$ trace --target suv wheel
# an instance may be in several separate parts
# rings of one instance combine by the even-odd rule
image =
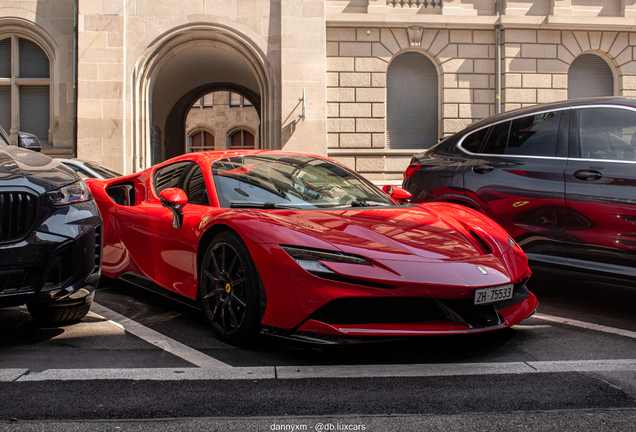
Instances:
[[[78,321],[85,317],[89,311],[92,305],[94,295],[92,294],[86,298],[83,304],[78,305],[61,307],[57,306],[43,305],[35,303],[27,303],[27,307],[32,317],[40,323],[49,325],[54,324],[58,324]]]

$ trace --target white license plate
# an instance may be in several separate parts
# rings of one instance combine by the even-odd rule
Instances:
[[[505,300],[512,298],[513,294],[514,288],[513,284],[506,285],[495,287],[480,289],[476,290],[475,293],[474,304],[485,304]]]

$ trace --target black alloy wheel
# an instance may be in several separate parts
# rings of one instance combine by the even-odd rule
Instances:
[[[216,235],[208,246],[202,262],[200,278],[200,295],[203,309],[217,337],[224,341],[235,344],[243,343],[254,337],[260,327],[259,312],[259,290],[258,279],[255,266],[245,245],[237,235],[227,231]]]

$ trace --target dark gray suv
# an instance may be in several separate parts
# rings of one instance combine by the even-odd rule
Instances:
[[[485,119],[446,139],[429,150],[414,156],[404,175],[403,187],[412,193],[414,202],[444,201],[460,204],[483,212],[502,225],[525,251],[533,269],[556,269],[561,274],[569,270],[572,276],[610,278],[633,283],[636,279],[636,101],[616,98],[595,98],[540,105],[508,112]]]
[[[93,294],[101,275],[101,220],[98,208],[87,186],[74,172],[53,159],[37,152],[41,146],[35,136],[21,133],[19,137],[20,146],[14,145],[6,133],[0,126],[0,307],[8,307],[26,304],[31,315],[37,320],[47,324],[53,324],[80,320],[87,314],[92,304]]]

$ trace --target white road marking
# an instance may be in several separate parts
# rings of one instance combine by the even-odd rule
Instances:
[[[627,330],[610,327],[576,320],[549,315],[536,313],[531,317],[544,320],[578,327],[602,332],[609,333],[631,338],[636,339],[636,332]]]
[[[51,369],[40,372],[34,372],[19,377],[15,381],[47,381],[54,380],[59,381],[74,380],[124,380],[165,381],[196,380],[243,380],[276,379],[275,367],[268,367],[241,367],[235,368],[229,367],[193,368],[135,368],[125,369],[121,368],[103,369]]]
[[[537,369],[523,362],[503,362],[499,363],[490,362],[486,363],[465,363],[443,364],[412,364],[402,365],[398,364],[384,365],[349,365],[327,366],[276,366],[277,379],[321,378],[397,377],[420,377],[443,376],[484,375],[515,374],[538,373]]]
[[[24,375],[29,373],[29,369],[0,369],[0,382],[11,382],[16,380],[20,377]]]
[[[24,373],[24,370],[7,370],[5,374],[0,368],[0,376],[5,376],[7,381],[21,382],[26,381],[77,380],[142,380],[165,381],[188,380],[241,380],[331,378],[419,377],[461,376],[513,374],[534,374],[564,372],[636,372],[636,360],[630,359],[610,360],[544,361],[454,364],[365,365],[307,366],[278,366],[219,368],[184,368],[82,369],[51,369],[39,372]]]
[[[549,328],[553,328],[553,326],[551,325],[546,324],[544,325],[525,325],[518,324],[514,325],[515,330],[516,329],[538,329]]]
[[[231,368],[233,367],[190,347],[172,339],[141,324],[94,302],[91,308],[92,313],[124,329],[128,332],[161,349],[183,359],[196,366],[203,368]]]

